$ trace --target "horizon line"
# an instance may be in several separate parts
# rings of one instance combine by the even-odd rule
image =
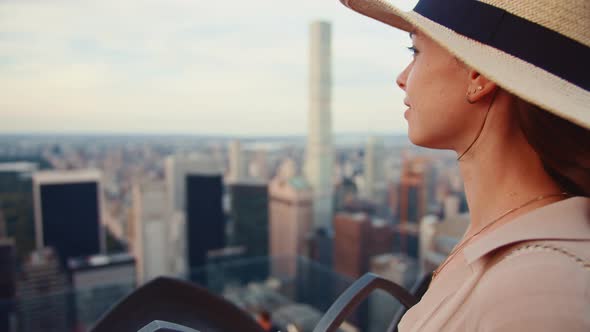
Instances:
[[[235,134],[227,133],[191,133],[143,132],[96,131],[80,132],[53,132],[49,131],[39,132],[29,132],[24,131],[20,132],[0,132],[0,137],[17,136],[104,136],[146,136],[159,137],[163,136],[180,137],[239,137],[250,138],[263,137],[267,138],[278,137],[288,137],[292,138],[299,137],[306,137],[308,133],[260,133],[262,134],[248,133]],[[407,133],[395,132],[367,132],[344,131],[340,132],[334,132],[332,136],[407,136]]]

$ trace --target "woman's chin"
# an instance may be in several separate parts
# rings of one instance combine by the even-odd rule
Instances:
[[[409,126],[408,135],[410,141],[415,145],[423,147],[429,147],[427,143],[428,143],[428,141],[416,128],[412,128],[412,126]]]
[[[435,135],[426,135],[422,133],[418,132],[410,127],[408,133],[409,140],[415,145],[426,148],[437,149],[450,149],[440,138]]]

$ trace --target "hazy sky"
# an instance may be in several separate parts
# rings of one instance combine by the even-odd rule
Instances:
[[[301,134],[306,132],[308,104],[308,48],[309,22],[320,19],[332,22],[333,80],[332,126],[336,132],[404,133],[407,127],[403,115],[403,94],[395,84],[395,78],[410,59],[408,35],[346,9],[338,0],[168,0],[154,1],[105,0],[95,1],[63,0],[0,0],[0,133],[27,132],[94,132],[216,134],[239,135]]]

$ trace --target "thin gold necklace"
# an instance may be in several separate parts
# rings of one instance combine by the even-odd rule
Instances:
[[[562,193],[538,196],[526,202],[515,208],[513,208],[505,212],[501,215],[472,235],[455,248],[440,266],[434,271],[432,276],[432,280],[434,280],[447,264],[452,260],[454,256],[476,236],[506,216],[514,212],[535,202],[552,197],[563,196],[569,196],[569,193],[563,192]]]

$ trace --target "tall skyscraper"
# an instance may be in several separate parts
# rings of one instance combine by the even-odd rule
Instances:
[[[309,96],[308,131],[305,166],[305,175],[313,189],[314,228],[331,228],[333,196],[333,158],[331,108],[331,29],[329,22],[312,22],[310,29],[310,49]]]
[[[36,244],[38,249],[50,246],[55,249],[62,265],[65,266],[68,258],[95,255],[103,252],[105,247],[105,232],[101,221],[103,208],[103,196],[101,182],[101,172],[94,170],[82,170],[78,171],[43,171],[33,174],[33,186],[35,213]]]
[[[297,175],[295,163],[291,160],[287,160],[281,165],[278,175],[269,183],[269,232],[270,256],[279,258],[272,266],[274,275],[283,275],[287,277],[294,277],[296,272],[296,262],[294,258],[305,254],[307,250],[306,245],[306,238],[312,230],[313,206],[313,198],[311,188],[304,178]]]
[[[245,254],[247,257],[268,256],[269,250],[268,230],[269,226],[268,210],[269,206],[268,193],[268,186],[265,182],[251,181],[241,181],[230,185],[231,207],[230,217],[232,221],[234,233],[231,245],[245,247]]]
[[[173,254],[170,244],[170,233],[172,213],[167,200],[167,192],[164,183],[154,182],[135,184],[133,191],[133,211],[134,237],[132,245],[133,253],[137,263],[137,283],[142,284],[161,275],[168,275],[173,274],[172,267]]]

